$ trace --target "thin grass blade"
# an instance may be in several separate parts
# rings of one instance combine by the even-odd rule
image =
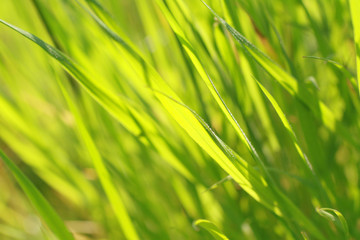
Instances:
[[[198,227],[202,228],[210,233],[214,238],[214,239],[219,240],[228,240],[230,239],[226,237],[216,225],[209,221],[204,219],[197,219],[193,224],[194,228],[197,227]]]
[[[334,222],[337,226],[341,228],[345,236],[345,239],[350,239],[350,235],[348,225],[346,220],[344,217],[338,210],[330,208],[318,208],[315,210],[319,213],[318,214],[330,221]]]

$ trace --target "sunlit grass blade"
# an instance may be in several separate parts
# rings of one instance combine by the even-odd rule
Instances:
[[[0,150],[0,156],[4,163],[10,170],[13,175],[29,199],[31,203],[44,221],[51,230],[59,239],[68,240],[74,240],[73,235],[69,232],[61,218],[58,215],[53,208],[34,185],[21,171],[3,152],[4,151]]]
[[[354,39],[356,55],[357,73],[358,85],[359,93],[360,95],[360,82],[359,84],[360,78],[360,14],[359,16],[360,8],[360,1],[356,0],[349,0],[350,5],[350,9],[352,20],[354,31]]]
[[[214,238],[214,239],[219,240],[229,240],[216,225],[209,221],[204,219],[199,219],[195,221],[194,220],[193,226],[197,228],[199,227],[202,228],[210,233]]]

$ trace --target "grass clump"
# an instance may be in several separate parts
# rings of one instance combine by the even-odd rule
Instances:
[[[0,235],[10,239],[303,239],[360,239],[359,147],[360,113],[358,84],[359,74],[359,4],[355,1],[256,0],[252,1],[234,0],[155,0],[147,1],[81,0],[27,1],[4,1],[0,10],[1,25],[0,46],[0,149],[1,161]]]

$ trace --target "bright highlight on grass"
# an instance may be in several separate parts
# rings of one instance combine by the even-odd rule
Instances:
[[[0,12],[0,187],[0,239],[129,239],[325,239],[360,239],[360,192],[359,188],[360,130],[359,80],[360,76],[360,2],[353,0],[293,0],[289,1],[271,0],[148,0],[77,0],[31,1],[20,0],[1,3]]]

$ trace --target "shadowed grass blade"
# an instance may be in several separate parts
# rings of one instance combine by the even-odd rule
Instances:
[[[345,239],[350,239],[350,235],[348,227],[348,225],[345,218],[344,217],[338,210],[330,208],[319,208],[315,210],[317,210],[318,214],[330,221],[334,222],[339,228],[341,228],[345,236]]]
[[[199,219],[195,221],[194,222],[193,224],[194,228],[199,227],[204,229],[210,233],[214,238],[214,239],[219,240],[229,240],[221,231],[216,225],[209,221],[204,219]]]

